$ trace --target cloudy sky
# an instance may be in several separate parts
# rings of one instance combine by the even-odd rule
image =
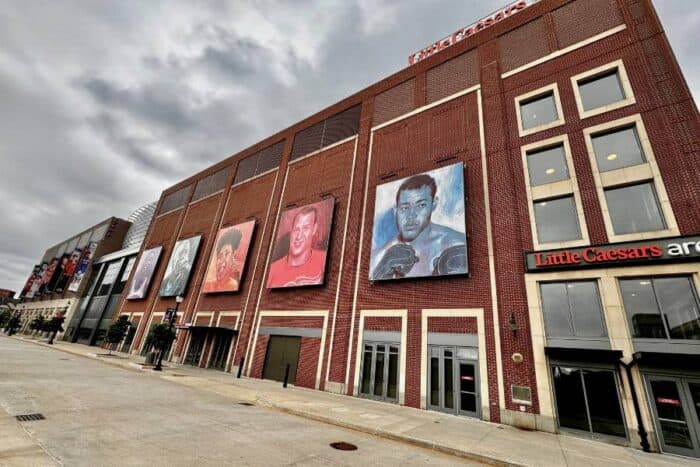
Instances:
[[[125,217],[139,205],[157,199],[164,188],[212,164],[406,66],[408,54],[506,4],[508,0],[249,0],[196,2],[188,1],[9,1],[0,2],[0,265],[0,287],[18,290],[46,248],[111,215]],[[656,5],[693,93],[697,96],[700,88],[700,59],[696,50],[700,37],[700,3],[695,0],[656,0]]]

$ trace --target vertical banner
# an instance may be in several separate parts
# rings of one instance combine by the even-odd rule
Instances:
[[[98,244],[97,242],[90,242],[84,251],[82,257],[74,274],[71,282],[68,288],[69,291],[74,292],[78,291],[81,284],[82,280],[85,275],[87,270],[92,262],[93,256]]]
[[[47,265],[46,269],[42,269],[43,273],[42,272],[41,282],[37,294],[41,296],[42,295],[49,293],[49,285],[59,264],[59,258],[55,257]]]
[[[55,292],[63,292],[66,288],[75,273],[82,254],[82,250],[77,248],[69,255],[63,255],[68,258],[63,265],[63,269],[62,274],[55,288]]]
[[[40,265],[38,270],[35,275],[34,279],[30,288],[27,293],[26,298],[33,298],[39,295],[39,291],[42,281],[43,276],[45,272],[49,265],[45,262]]]
[[[20,294],[20,298],[25,297],[30,298],[32,297],[28,297],[28,293],[29,293],[32,287],[34,282],[39,274],[41,269],[41,265],[35,265]]]

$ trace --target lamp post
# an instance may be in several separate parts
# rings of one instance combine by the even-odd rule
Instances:
[[[162,371],[162,362],[165,351],[170,348],[171,342],[171,336],[173,332],[173,323],[175,322],[179,305],[183,302],[184,298],[178,295],[175,299],[176,305],[174,309],[169,309],[168,312],[169,315],[168,320],[169,325],[168,330],[167,342],[164,343],[163,347],[160,352],[156,366],[152,369],[155,371]]]

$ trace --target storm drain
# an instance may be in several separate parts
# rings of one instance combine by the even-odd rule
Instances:
[[[45,418],[42,414],[38,413],[34,413],[36,414],[32,414],[18,415],[14,417],[19,421],[28,421],[45,420]]]
[[[244,406],[254,406],[254,404],[249,402],[240,402],[237,404]]]
[[[334,443],[330,443],[330,446],[335,449],[345,451],[352,451],[357,450],[357,446],[346,442],[332,442]]]

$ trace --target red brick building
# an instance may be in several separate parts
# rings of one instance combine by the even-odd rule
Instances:
[[[438,53],[426,56],[395,74],[165,190],[141,251],[163,248],[145,298],[122,301],[120,312],[139,325],[133,348],[147,351],[148,331],[176,301],[158,294],[175,242],[197,236],[201,239],[177,318],[178,336],[170,356],[173,361],[231,371],[242,363],[244,376],[282,379],[288,364],[292,384],[548,431],[563,431],[638,447],[647,436],[652,449],[700,456],[700,421],[692,406],[700,400],[698,361],[700,334],[697,291],[700,286],[700,171],[697,167],[699,131],[698,112],[649,0],[546,0],[514,3]],[[395,280],[370,280],[377,186],[461,163],[468,273]],[[280,256],[275,243],[285,211],[331,198],[335,199],[323,285],[267,289],[269,265]],[[236,293],[203,293],[202,288],[218,230],[252,220],[256,224]],[[430,193],[431,204],[444,192]]]

